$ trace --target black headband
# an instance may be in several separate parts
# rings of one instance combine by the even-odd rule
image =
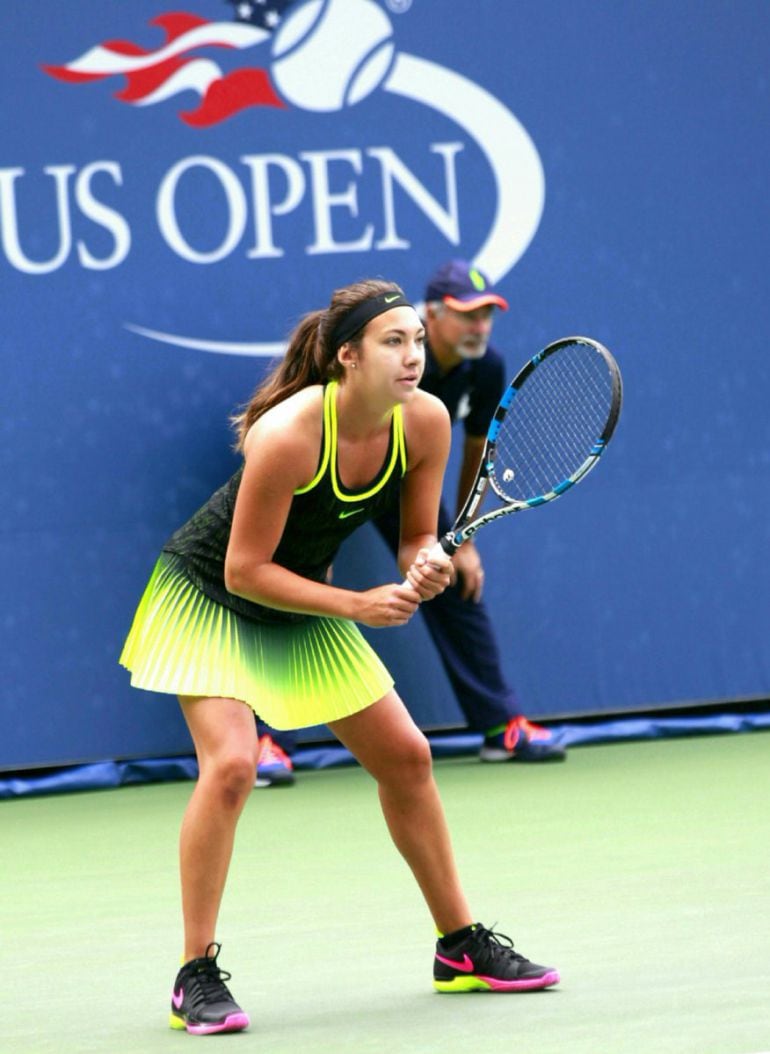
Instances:
[[[332,346],[336,350],[362,329],[369,321],[381,314],[398,307],[413,306],[398,288],[394,287],[361,302],[354,307],[339,320],[331,335]]]

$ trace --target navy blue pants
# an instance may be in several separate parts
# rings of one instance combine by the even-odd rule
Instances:
[[[420,609],[460,707],[470,728],[483,732],[505,723],[519,712],[513,691],[506,682],[501,667],[499,653],[491,620],[483,603],[462,599],[459,586],[451,586]],[[399,536],[399,518],[397,514],[383,517],[374,523],[393,554],[397,555]],[[451,521],[442,505],[439,516],[439,535],[451,529]]]

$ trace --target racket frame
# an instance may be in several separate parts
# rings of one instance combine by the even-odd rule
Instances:
[[[481,528],[494,521],[510,514],[541,506],[559,497],[587,475],[594,468],[605,449],[616,427],[622,403],[622,381],[619,367],[609,350],[597,341],[584,336],[573,336],[560,339],[549,344],[529,360],[518,372],[502,396],[489,427],[475,482],[451,530],[440,539],[433,551],[439,548],[451,556]],[[517,394],[527,379],[542,362],[565,347],[573,344],[583,344],[590,347],[603,357],[608,366],[611,379],[611,402],[606,424],[583,462],[577,469],[547,492],[524,500],[512,500],[499,489],[494,476],[496,440],[502,424]],[[505,504],[480,515],[476,515],[489,486]]]

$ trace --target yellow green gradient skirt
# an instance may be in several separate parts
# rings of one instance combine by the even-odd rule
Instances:
[[[260,623],[237,614],[206,596],[187,577],[182,560],[169,553],[161,554],[138,607],[119,661],[132,673],[131,685],[143,689],[178,695],[232,698],[246,702],[264,721],[278,729],[292,729],[327,723],[360,711],[387,693],[393,685],[392,677],[352,621],[315,616],[293,623]]]

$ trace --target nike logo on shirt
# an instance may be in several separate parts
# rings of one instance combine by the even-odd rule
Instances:
[[[348,511],[341,511],[338,515],[338,519],[344,519],[349,517],[363,512],[365,510],[362,508],[352,510]]]

